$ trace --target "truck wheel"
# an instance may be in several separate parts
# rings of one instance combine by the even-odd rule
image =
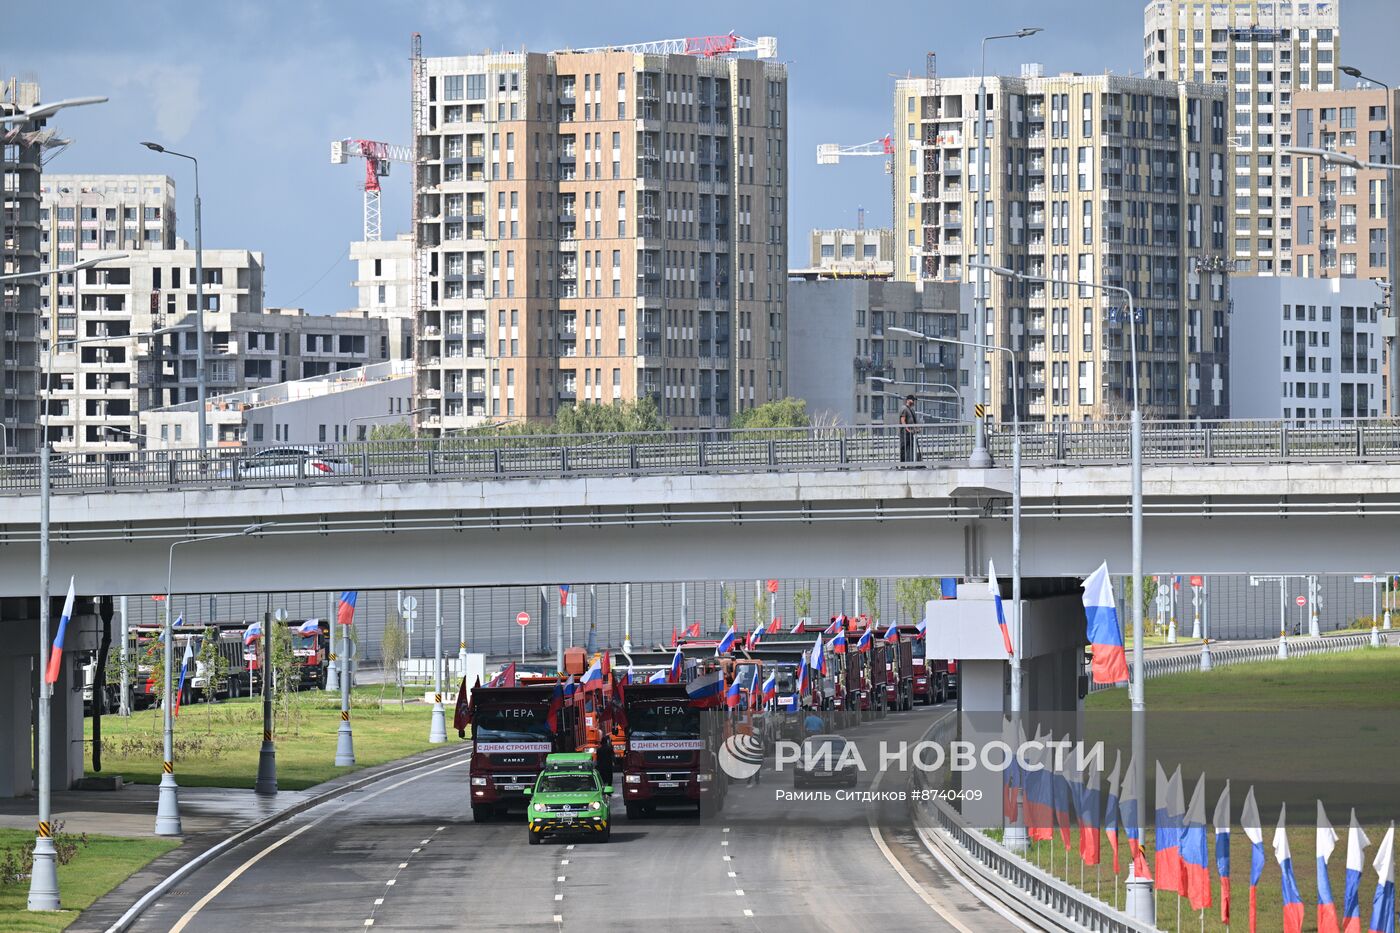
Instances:
[[[527,837],[529,845],[539,845],[541,841],[540,834],[536,832],[532,831],[527,828]]]
[[[629,820],[637,820],[642,817],[643,809],[639,804],[629,802],[625,804],[625,812]]]
[[[494,810],[489,806],[482,806],[472,805],[472,811],[473,821],[477,823],[484,823],[489,822]],[[532,842],[536,841],[532,833]]]

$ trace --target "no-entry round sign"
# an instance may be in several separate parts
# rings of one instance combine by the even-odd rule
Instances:
[[[522,627],[528,626],[530,619],[528,612],[521,611],[523,612],[518,613],[515,620],[518,625]]]
[[[1305,596],[1299,595],[1295,598],[1295,602],[1297,606],[1301,607],[1305,606],[1307,601]]]

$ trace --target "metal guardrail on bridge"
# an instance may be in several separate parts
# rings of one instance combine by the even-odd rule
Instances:
[[[130,454],[107,454],[91,459],[55,455],[49,479],[55,492],[328,483],[561,477],[591,475],[699,474],[790,471],[886,469],[899,465],[898,426],[881,426],[670,431],[593,435],[471,434],[433,439],[368,441],[303,447],[277,446],[218,448],[203,456],[195,449],[145,450]],[[1400,420],[1356,420],[1306,424],[1253,421],[1151,421],[1144,426],[1144,460],[1150,464],[1389,462],[1400,460]],[[1130,459],[1129,427],[1123,421],[1020,425],[1023,461],[1029,467],[1123,465]],[[972,428],[965,424],[918,425],[919,467],[934,468],[964,466],[972,450]],[[0,458],[0,492],[28,493],[38,491],[39,459],[32,455]],[[988,436],[996,463],[1010,465],[1014,431],[1003,425]]]

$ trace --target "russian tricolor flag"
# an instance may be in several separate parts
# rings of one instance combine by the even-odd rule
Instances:
[[[252,645],[254,641],[262,637],[262,627],[261,622],[254,621],[246,630],[244,637],[244,646]]]
[[[799,707],[802,703],[804,698],[808,690],[808,660],[805,652],[801,658],[799,665],[798,674],[796,682],[796,695],[795,702]]]
[[[1215,831],[1215,853],[1217,872],[1220,878],[1221,922],[1229,926],[1230,892],[1230,785],[1228,779],[1216,806],[1212,820]]]
[[[1178,772],[1169,781],[1159,761],[1156,765],[1155,800],[1155,870],[1158,890],[1182,893],[1178,829],[1172,811],[1172,804]]]
[[[1137,769],[1141,766],[1135,757],[1130,758],[1122,786],[1121,806],[1122,818],[1128,842],[1132,868],[1130,876],[1139,879],[1152,880],[1152,874],[1148,865],[1142,843],[1142,832],[1141,815],[1145,805],[1136,797],[1136,779]]]
[[[1078,808],[1080,829],[1079,834],[1079,851],[1084,864],[1097,866],[1101,861],[1100,818],[1100,775],[1097,767],[1093,767],[1081,783]]]
[[[830,649],[837,654],[844,654],[847,649],[847,639],[844,627],[834,635],[829,643]]]
[[[341,594],[337,608],[337,620],[340,625],[352,625],[357,599],[357,591],[346,591]]]
[[[718,705],[724,688],[722,671],[715,670],[705,675],[698,677],[687,685],[687,694],[692,705],[703,708]]]
[[[52,644],[49,660],[44,676],[45,683],[52,684],[57,682],[61,669],[61,662],[67,626],[72,615],[75,601],[75,577],[70,577],[70,584],[56,632]]]
[[[898,642],[898,637],[897,622],[891,622],[882,639],[887,643],[893,644]]]
[[[988,577],[988,588],[994,602],[996,615],[996,620],[1001,632],[1006,652],[1010,657],[1014,654],[1012,642],[1004,613],[1004,609],[993,561],[989,560]]]
[[[1336,846],[1338,836],[1326,815],[1322,802],[1317,800],[1317,823],[1315,849],[1317,874],[1318,912],[1317,920],[1319,933],[1339,933],[1338,919],[1331,889],[1327,866],[1328,861]]]
[[[647,683],[651,684],[660,683],[667,683],[669,672],[667,669],[659,669],[648,676]]]
[[[173,715],[177,717],[180,710],[183,687],[187,674],[189,664],[194,655],[193,649],[194,637],[187,639],[185,650],[183,654],[178,684],[174,699]]]
[[[1087,623],[1087,637],[1092,649],[1092,677],[1095,684],[1114,684],[1128,681],[1128,673],[1122,628],[1120,624],[1112,591],[1106,561],[1083,582],[1083,600]]]
[[[1257,888],[1265,863],[1262,826],[1254,796],[1252,785],[1247,792],[1242,812],[1241,821],[1242,830],[1251,843],[1251,857],[1249,915],[1249,925],[1250,933],[1255,933],[1257,916]]]
[[[1068,762],[1061,760],[1061,767],[1053,773],[1053,805],[1055,818],[1059,828],[1063,846],[1067,853],[1071,848],[1072,793],[1070,780],[1065,770]],[[1068,735],[1064,740],[1068,742]]]
[[[822,634],[818,633],[815,643],[812,649],[813,669],[823,676],[827,675],[827,666],[823,647]]]
[[[1368,933],[1395,933],[1395,900],[1393,855],[1394,823],[1392,822],[1377,851],[1373,866],[1377,874],[1377,886],[1373,899],[1372,911]]]
[[[1200,911],[1212,905],[1212,895],[1209,868],[1205,808],[1205,778],[1201,774],[1194,789],[1186,814],[1180,840],[1180,850],[1184,872],[1184,890],[1192,909]]]
[[[561,609],[567,607],[571,588],[571,584],[561,584],[558,586],[559,592],[559,604]]]
[[[722,655],[732,650],[737,642],[737,637],[735,627],[732,623],[715,649],[716,655]]]
[[[1121,751],[1116,751],[1114,767],[1109,774],[1103,826],[1108,839],[1112,855],[1112,867],[1114,875],[1118,875],[1119,865],[1119,840],[1118,831],[1120,800],[1120,781]]]
[[[855,649],[857,653],[865,654],[869,652],[873,644],[873,629],[868,624],[857,643]]]
[[[593,662],[585,673],[582,679],[582,684],[601,683],[603,678],[602,669],[602,662],[600,657]]]
[[[298,634],[302,636],[310,636],[318,634],[320,630],[319,625],[319,620],[315,619],[306,619],[298,628]]]
[[[760,622],[752,633],[751,632],[746,641],[746,649],[751,651],[759,646],[760,640],[765,631],[765,626]]]
[[[1354,809],[1352,809],[1348,834],[1343,915],[1343,933],[1361,933],[1360,904],[1360,883],[1364,873],[1365,861],[1365,850],[1371,842],[1357,820]]]
[[[844,627],[844,617],[832,616],[829,624],[823,633],[828,637],[833,636],[839,630]]]
[[[777,691],[776,671],[771,671],[763,682],[761,696],[761,702],[765,704],[776,701]]]
[[[742,690],[739,677],[735,676],[725,694],[725,705],[730,709],[737,709],[740,704],[742,696]]]
[[[927,618],[926,618],[917,623],[916,632],[914,636],[915,640],[922,640],[926,639]]]
[[[1301,933],[1303,928],[1304,908],[1295,878],[1286,828],[1286,804],[1282,804],[1278,823],[1272,841],[1275,858],[1280,867],[1281,881],[1283,924],[1283,933]]]
[[[1025,820],[1029,838],[1035,841],[1049,841],[1053,835],[1053,777],[1044,765],[1046,757],[1041,737],[1038,730],[1033,745],[1040,746],[1035,752],[1034,767],[1028,766],[1024,776]]]

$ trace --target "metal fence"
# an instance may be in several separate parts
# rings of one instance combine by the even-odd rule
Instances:
[[[133,454],[53,457],[49,483],[54,491],[274,485],[355,481],[417,481],[568,476],[874,469],[899,463],[898,426],[877,426],[645,432],[607,435],[469,435],[432,439],[343,443],[301,448],[266,446],[215,449],[202,457],[197,449],[139,451]],[[1324,462],[1384,462],[1400,458],[1400,421],[1370,420],[1300,423],[1261,421],[1157,421],[1144,424],[1144,460],[1150,463]],[[988,435],[992,455],[1005,466],[1011,460],[1014,437],[1019,435],[1028,466],[1125,464],[1131,455],[1128,423],[1116,421],[999,426]],[[972,452],[972,427],[966,424],[918,425],[918,456],[923,467],[962,466]],[[12,456],[0,461],[0,492],[37,492],[40,478],[37,456]]]
[[[1287,648],[1289,657],[1352,651],[1370,646],[1370,634],[1288,639]],[[1212,667],[1271,660],[1278,658],[1277,642],[1271,644],[1215,648],[1210,651]],[[1148,679],[1175,674],[1200,671],[1200,652],[1172,656],[1148,658],[1144,660],[1144,677]],[[1382,639],[1382,644],[1395,645],[1397,636],[1387,632]],[[1115,688],[1110,684],[1090,684],[1091,692]]]

